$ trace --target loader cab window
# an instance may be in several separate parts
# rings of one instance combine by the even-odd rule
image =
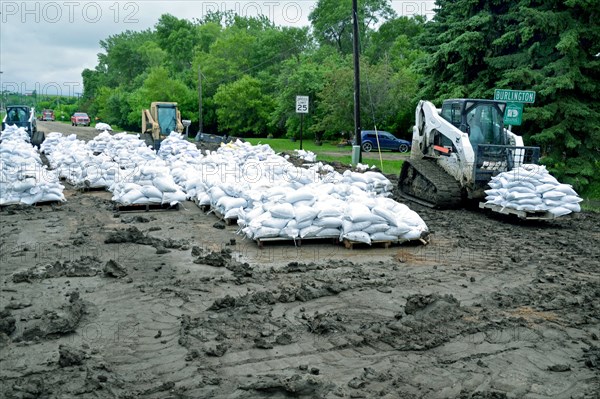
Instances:
[[[442,111],[441,115],[445,120],[449,122],[456,127],[460,129],[461,121],[461,111],[462,107],[460,102],[447,102],[442,105]]]
[[[469,127],[469,140],[473,146],[480,144],[485,144],[506,145],[506,140],[503,130],[503,116],[501,110],[494,104],[480,104],[473,107],[467,111],[467,123]]]
[[[20,107],[18,108],[13,108],[9,111],[7,121],[18,122],[24,122],[28,120],[28,118],[29,118],[25,109]]]
[[[169,135],[171,132],[176,130],[177,117],[176,114],[176,108],[173,106],[159,106],[157,112],[158,122],[160,127],[160,131],[162,135]]]

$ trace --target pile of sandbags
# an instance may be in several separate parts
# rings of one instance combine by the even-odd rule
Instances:
[[[546,211],[557,217],[582,210],[579,204],[582,200],[569,184],[562,184],[547,171],[545,166],[525,164],[520,167],[507,172],[503,172],[492,178],[489,183],[490,189],[485,191],[486,195],[486,203],[517,210],[529,212]]]
[[[111,157],[111,159],[119,164],[122,169],[134,169],[140,165],[147,163],[153,163],[156,161],[160,160],[155,152],[151,148],[146,145],[144,141],[139,138],[139,135],[134,135],[123,132],[113,135],[102,152]]]
[[[122,205],[155,204],[163,204],[176,205],[186,200],[186,195],[174,181],[169,172],[168,168],[161,166],[154,166],[150,164],[142,165],[125,179],[116,181],[109,189],[113,194],[112,200]]]
[[[61,141],[64,137],[62,133],[56,132],[52,132],[48,134],[47,134],[44,141],[40,146],[40,152],[47,154],[50,154],[56,147]]]
[[[29,137],[25,129],[14,126],[8,126],[1,134],[2,140],[0,144],[0,205],[20,204],[29,205],[41,202],[67,201],[63,194],[64,186],[61,185],[55,172],[49,170],[43,165],[38,152],[29,144]]]
[[[302,150],[296,150],[298,149],[294,150],[295,156],[307,162],[312,163],[316,162],[317,158],[316,154],[314,152],[310,151]]]
[[[112,127],[108,124],[99,122],[95,125],[95,129],[99,131],[112,131]]]
[[[24,128],[19,128],[15,125],[7,125],[4,130],[0,133],[0,141],[8,141],[12,140],[17,141],[29,143],[30,139],[29,135]]]
[[[109,133],[107,131],[103,131],[103,132],[99,134],[87,143],[87,147],[95,154],[104,152],[109,142],[113,141],[113,136]]]
[[[406,206],[381,196],[376,196],[374,192],[367,192],[349,183],[329,183],[317,182],[296,190],[292,185],[275,187],[266,191],[262,199],[255,199],[252,208],[240,211],[238,221],[240,232],[250,239],[260,239],[278,237],[291,239],[315,237],[319,238],[332,237],[370,244],[375,241],[387,241],[400,242],[419,239],[427,234],[428,230],[423,220],[413,211]]]

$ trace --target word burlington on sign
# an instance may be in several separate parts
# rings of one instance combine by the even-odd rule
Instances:
[[[526,103],[534,103],[536,95],[536,91],[523,91],[513,90],[499,89],[495,89],[494,96],[494,100],[499,101],[515,102]]]

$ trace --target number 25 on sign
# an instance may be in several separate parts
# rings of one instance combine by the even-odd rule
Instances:
[[[309,111],[309,97],[307,96],[296,96],[296,113],[308,113]]]

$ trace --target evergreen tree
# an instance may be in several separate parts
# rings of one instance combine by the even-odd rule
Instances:
[[[429,55],[425,64],[421,97],[436,101],[451,97],[492,98],[494,88],[537,91],[536,103],[525,107],[523,126],[519,128],[528,143],[542,146],[543,161],[560,180],[574,184],[580,191],[593,183],[600,184],[599,168],[600,148],[600,0],[522,0],[513,2],[497,0],[438,0],[436,15],[433,21],[427,24],[422,39],[426,51]]]

